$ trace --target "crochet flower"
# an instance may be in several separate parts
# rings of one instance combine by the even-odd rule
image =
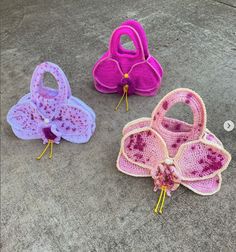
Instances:
[[[154,211],[162,213],[162,209],[164,204],[165,194],[169,195],[174,191],[182,184],[196,193],[203,195],[210,195],[215,193],[220,189],[221,183],[221,172],[226,169],[231,159],[230,155],[223,147],[220,141],[204,127],[206,118],[204,104],[198,95],[189,89],[178,89],[165,96],[154,111],[151,118],[141,118],[130,123],[125,126],[123,132],[124,135],[121,142],[121,148],[117,162],[117,168],[122,172],[133,176],[146,177],[152,177],[154,182],[154,191],[161,190],[161,194],[157,205]],[[166,112],[171,106],[180,101],[184,102],[190,106],[194,114],[194,124],[191,125],[175,119],[164,117]]]
[[[20,99],[20,101],[10,109],[7,116],[7,120],[16,136],[24,140],[37,139],[42,139],[44,144],[48,143],[46,147],[38,158],[39,160],[50,146],[50,158],[52,158],[52,153],[53,143],[60,143],[61,138],[74,143],[84,143],[88,141],[92,135],[95,129],[95,115],[92,109],[87,106],[87,105],[77,98],[72,96],[68,81],[62,70],[56,65],[47,61],[37,66],[33,74],[31,82],[31,92]],[[52,74],[58,83],[58,90],[47,87],[44,86],[43,79],[45,72],[48,72]]]
[[[93,73],[95,88],[102,93],[117,93],[123,96],[115,109],[117,110],[125,96],[126,104],[126,111],[128,111],[128,96],[135,94],[143,96],[152,96],[156,94],[159,89],[163,74],[163,70],[158,60],[149,53],[148,47],[148,43],[145,32],[141,24],[133,20],[128,20],[120,25],[121,26],[114,30],[111,36],[108,51],[98,60],[93,69]],[[120,42],[120,39],[122,35],[128,36],[134,44],[135,50],[129,50],[123,47]]]

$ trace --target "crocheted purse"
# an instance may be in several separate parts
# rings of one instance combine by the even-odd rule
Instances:
[[[206,113],[204,104],[201,98],[194,92],[188,89],[176,89],[165,96],[156,107],[153,112],[151,118],[142,118],[131,122],[126,125],[123,130],[123,137],[121,141],[121,147],[117,162],[117,168],[122,172],[132,176],[143,177],[152,177],[154,181],[154,191],[162,190],[157,204],[154,210],[155,213],[162,213],[166,192],[169,197],[171,192],[176,190],[180,184],[181,184],[198,194],[203,195],[210,195],[219,191],[221,184],[221,172],[226,169],[231,159],[230,155],[224,148],[219,139],[206,128]],[[165,116],[166,112],[175,104],[180,102],[187,104],[191,109],[193,113],[194,121],[192,125],[176,119],[169,118]]]
[[[103,93],[118,93],[122,96],[120,101],[116,108],[116,111],[125,96],[126,99],[126,111],[128,111],[128,96],[134,94],[145,96],[151,96],[155,95],[160,87],[160,83],[162,78],[163,72],[161,65],[149,52],[148,47],[148,43],[145,32],[141,24],[133,20],[128,20],[120,25],[121,26],[114,30],[111,37],[108,51],[98,60],[93,69],[93,74],[95,86],[97,90]],[[127,35],[133,42],[136,50],[130,50],[123,48],[120,42],[121,35]]]
[[[31,80],[30,93],[22,97],[15,106],[12,107],[8,113],[7,118],[8,123],[11,125],[13,131],[17,137],[25,140],[36,139],[42,139],[44,144],[48,143],[45,149],[37,159],[41,159],[41,158],[49,147],[50,145],[50,158],[52,158],[53,143],[59,143],[61,138],[74,143],[84,143],[88,141],[95,130],[95,112],[83,102],[77,98],[71,95],[71,91],[69,83],[63,71],[56,65],[47,61],[37,66],[34,72]],[[58,90],[57,90],[44,86],[43,77],[46,72],[50,72],[56,80],[58,85]]]

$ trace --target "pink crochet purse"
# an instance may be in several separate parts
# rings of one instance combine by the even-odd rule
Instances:
[[[162,190],[157,204],[154,211],[162,214],[166,193],[169,197],[171,192],[176,190],[181,184],[198,194],[203,195],[211,195],[219,191],[221,184],[221,172],[227,168],[231,159],[231,155],[225,150],[219,139],[206,128],[206,113],[205,106],[202,100],[196,93],[191,90],[181,88],[173,91],[166,95],[160,102],[154,110],[151,118],[141,118],[128,123],[123,130],[123,137],[121,143],[121,147],[117,162],[117,168],[122,172],[132,176],[143,177],[152,177],[154,181],[154,191]],[[192,125],[176,119],[169,118],[165,116],[166,112],[175,104],[180,102],[187,104],[191,109],[193,113],[194,121]]]
[[[147,40],[145,32],[141,24],[133,20],[128,20],[121,24],[121,26],[114,30],[111,37],[108,51],[98,60],[93,69],[93,74],[95,86],[97,90],[103,93],[119,93],[122,97],[116,109],[117,110],[124,97],[126,98],[126,111],[128,111],[128,96],[134,94],[145,96],[151,96],[155,95],[160,87],[160,83],[162,78],[163,72],[162,68],[159,62],[149,53]],[[121,35],[127,35],[133,42],[136,50],[130,50],[123,48],[120,42]]]

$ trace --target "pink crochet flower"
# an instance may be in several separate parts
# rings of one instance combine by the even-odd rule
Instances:
[[[159,89],[163,74],[163,70],[159,62],[149,52],[148,47],[148,43],[145,32],[140,23],[134,20],[128,20],[120,25],[118,28],[114,30],[111,36],[108,50],[96,63],[93,69],[93,73],[95,88],[102,93],[118,93],[122,96],[124,84],[128,86],[127,94],[130,95],[135,94],[143,96],[152,96],[156,94]],[[128,36],[134,44],[136,50],[129,50],[124,48],[120,43],[120,39],[122,35]]]
[[[122,172],[132,176],[147,177],[151,176],[154,181],[154,191],[162,189],[162,197],[166,193],[170,196],[171,192],[176,190],[180,184],[185,186],[195,192],[202,195],[209,195],[213,194],[219,190],[221,185],[221,172],[226,169],[231,159],[230,155],[223,147],[222,143],[211,133],[205,128],[206,120],[206,116],[205,107],[200,97],[195,93],[188,89],[178,89],[173,91],[163,98],[154,110],[151,118],[142,118],[127,124],[122,131],[124,135],[121,142],[121,148],[117,162],[117,168]],[[191,107],[194,117],[194,121],[193,125],[171,118],[165,117],[166,111],[179,102],[183,102]]]
[[[121,95],[121,98],[115,110],[117,110],[124,99],[126,103],[126,111],[130,110],[129,109],[128,96],[136,94],[142,96],[155,96],[160,87],[163,74],[163,70],[158,60],[149,53],[148,47],[148,43],[145,32],[140,23],[134,20],[127,20],[114,30],[111,36],[108,50],[102,56],[95,64],[93,70],[93,75],[95,88],[100,92],[105,93],[117,93]],[[123,35],[128,36],[133,43],[135,50],[130,50],[123,47],[121,43],[121,38]]]

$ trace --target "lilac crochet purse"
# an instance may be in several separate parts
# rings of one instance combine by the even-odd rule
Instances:
[[[224,148],[219,139],[206,128],[206,113],[204,104],[201,98],[194,92],[188,89],[176,89],[165,96],[160,102],[154,110],[151,118],[141,118],[131,122],[126,125],[123,130],[123,137],[121,143],[121,147],[117,162],[117,168],[122,172],[132,176],[143,177],[152,177],[154,182],[154,191],[162,190],[157,204],[154,211],[162,214],[166,193],[169,197],[171,192],[176,190],[181,184],[198,194],[203,195],[211,195],[219,191],[222,179],[221,174],[227,167],[231,159],[230,155]],[[166,112],[175,104],[180,102],[186,104],[192,109],[194,120],[193,124],[189,124],[179,120],[170,118],[165,116]]]
[[[151,96],[155,95],[160,87],[163,71],[160,64],[149,52],[148,47],[148,43],[145,32],[141,24],[133,20],[129,20],[121,24],[121,26],[114,30],[111,37],[108,51],[98,60],[93,69],[93,76],[96,89],[103,93],[119,93],[122,97],[116,109],[117,110],[124,97],[126,98],[126,111],[128,111],[128,96],[134,94],[145,96]],[[136,50],[130,50],[123,48],[120,42],[121,35],[127,35],[133,42]]]
[[[37,66],[32,76],[30,88],[30,93],[22,97],[17,104],[12,107],[8,113],[7,120],[16,136],[24,140],[38,139],[42,139],[44,144],[47,144],[45,149],[37,159],[41,159],[41,158],[50,146],[50,158],[52,158],[53,143],[59,143],[61,138],[74,143],[85,143],[90,139],[95,130],[95,114],[92,109],[79,99],[71,95],[71,91],[69,83],[63,71],[56,65],[48,61]],[[51,73],[56,80],[58,85],[58,90],[47,87],[44,86],[43,77],[46,72]]]

